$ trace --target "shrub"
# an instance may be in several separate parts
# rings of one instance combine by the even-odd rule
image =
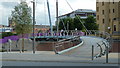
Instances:
[[[2,38],[14,35],[12,32],[3,32],[2,34]]]

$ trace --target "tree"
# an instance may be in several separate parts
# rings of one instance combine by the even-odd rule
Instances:
[[[60,19],[59,25],[59,29],[66,29],[64,28],[71,30],[75,30],[76,27],[78,30],[82,30],[83,27],[80,21],[81,20],[79,16],[74,17],[76,18],[69,18],[71,17]],[[79,21],[79,19],[80,19],[80,20]]]
[[[83,28],[83,27],[80,21],[81,20],[80,16],[76,16],[74,19],[74,27],[75,25],[74,29],[77,28],[78,30],[82,30]]]
[[[29,33],[33,32],[32,31],[32,23],[31,12],[31,8],[29,7],[28,6],[26,2],[22,1],[19,5],[15,6],[14,11],[12,11],[12,20],[15,24],[15,28],[14,26],[15,31],[17,34],[21,34],[22,36],[22,38],[24,38],[24,34]],[[24,39],[22,39],[22,52],[24,52]]]
[[[89,15],[85,21],[85,23],[95,23],[95,19],[94,16],[90,15],[90,17]]]
[[[98,30],[98,25],[94,22],[96,21],[94,17],[95,16],[88,16],[87,19],[86,19],[84,24],[87,29],[90,30]]]

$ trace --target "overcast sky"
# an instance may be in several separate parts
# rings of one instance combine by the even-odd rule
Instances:
[[[11,11],[15,9],[13,8],[20,3],[20,0],[0,0],[0,24],[8,25],[8,18],[11,14]],[[39,25],[49,25],[48,19],[49,21],[48,16],[47,7],[46,0],[36,0],[36,24]],[[71,6],[74,10],[79,9],[89,9],[96,10],[96,0],[67,0],[68,2],[69,2]],[[66,1],[66,0],[62,0],[58,0],[59,2],[59,15],[62,15],[67,13],[72,12],[72,11]],[[55,7],[56,3],[56,0],[49,0],[50,8],[52,23],[54,25],[56,14],[56,5]],[[31,0],[26,0],[29,6],[32,8],[32,3],[29,1],[33,1]]]

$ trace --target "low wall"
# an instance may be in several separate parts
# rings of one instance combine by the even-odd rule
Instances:
[[[120,40],[116,41],[113,41],[111,50],[109,51],[114,52],[120,53]]]
[[[36,48],[37,51],[54,51],[56,48],[57,51],[61,51],[72,47],[77,45],[80,44],[80,41],[68,42],[70,41],[64,42],[62,44],[55,48],[55,44],[58,42],[54,41],[54,42],[49,41],[51,42],[48,41],[46,42],[38,42]]]
[[[53,51],[54,47],[53,49],[54,43],[55,42],[50,42],[46,41],[48,42],[38,42],[36,48],[37,51]]]

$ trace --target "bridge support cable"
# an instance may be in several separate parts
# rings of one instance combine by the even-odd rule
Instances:
[[[83,27],[85,28],[86,32],[88,32],[90,34],[92,33],[88,31],[84,24],[84,22],[80,20],[79,16],[77,14],[76,16],[79,20]],[[68,1],[66,0],[67,3],[73,12],[74,14],[75,12],[74,10]]]
[[[53,36],[53,30],[51,20],[51,16],[50,11],[49,4],[48,0],[47,0],[47,4],[48,10],[49,19],[50,25],[51,36]]]
[[[62,18],[61,20],[65,30],[66,31],[65,23],[64,22]],[[59,10],[59,15],[61,15],[60,12]]]
[[[58,0],[56,0],[56,20],[57,32],[57,42],[58,40],[58,35],[59,31],[58,33],[59,30],[59,26],[58,28],[59,24],[58,15]]]

